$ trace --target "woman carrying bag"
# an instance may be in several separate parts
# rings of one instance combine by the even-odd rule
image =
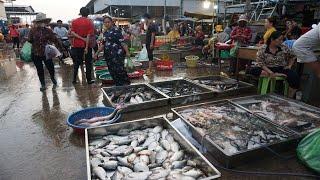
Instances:
[[[59,41],[55,35],[52,30],[46,27],[50,22],[52,18],[46,18],[46,14],[39,13],[36,17],[36,19],[32,22],[34,23],[34,27],[30,30],[29,37],[29,41],[32,45],[32,59],[36,67],[39,79],[41,84],[40,91],[44,91],[46,89],[46,85],[44,76],[44,72],[43,63],[44,63],[48,70],[53,84],[53,88],[57,87],[57,82],[55,78],[55,74],[54,65],[52,59],[47,59],[45,51],[46,51],[46,46],[52,43],[56,45],[60,50],[62,46]]]

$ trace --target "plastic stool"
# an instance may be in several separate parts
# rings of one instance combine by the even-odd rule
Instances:
[[[284,87],[284,96],[288,96],[289,86],[288,82],[286,81],[286,77],[276,77],[272,78],[268,77],[261,77],[259,78],[258,87],[258,93],[262,95],[264,95],[268,93],[268,88],[269,90],[270,88],[269,93],[273,93],[275,91],[276,81],[283,81]],[[269,89],[269,85],[270,83],[270,87]]]

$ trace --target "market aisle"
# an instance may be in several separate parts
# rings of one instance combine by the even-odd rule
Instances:
[[[0,140],[1,144],[0,153],[0,179],[83,179],[86,175],[86,168],[83,137],[82,139],[72,133],[72,129],[65,125],[65,121],[69,113],[78,109],[90,106],[102,105],[102,96],[98,87],[89,87],[81,85],[74,87],[70,81],[71,67],[57,69],[57,77],[60,85],[55,91],[51,89],[50,83],[47,92],[42,94],[39,90],[39,84],[35,69],[29,65],[25,65],[22,70],[9,80],[1,83],[0,88]]]
[[[45,94],[39,91],[39,81],[33,64],[25,64],[22,69],[18,70],[17,74],[6,81],[1,81],[0,88],[0,140],[1,144],[0,153],[0,179],[30,179],[34,180],[39,179],[84,179],[86,176],[86,165],[84,143],[84,138],[75,135],[65,122],[69,113],[86,107],[98,106],[102,106],[103,97],[99,86],[94,86],[90,87],[85,84],[80,84],[73,86],[71,77],[73,68],[69,66],[55,67],[59,86],[55,91],[51,89],[52,85],[48,76],[46,73],[46,79],[48,87]],[[191,69],[179,68],[172,72],[157,72],[154,81],[183,77],[190,77],[207,75],[214,73],[208,68]],[[133,81],[136,82],[143,82],[143,79]],[[151,112],[148,116],[152,116]],[[80,79],[83,78],[80,74]]]

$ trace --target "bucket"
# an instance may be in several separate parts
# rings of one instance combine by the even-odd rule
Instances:
[[[187,67],[192,68],[198,67],[197,66],[199,58],[198,56],[190,55],[191,56],[186,56],[185,59],[186,59],[186,63]]]

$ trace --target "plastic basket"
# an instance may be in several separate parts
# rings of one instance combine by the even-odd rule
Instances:
[[[142,70],[138,70],[136,71],[135,71],[131,73],[128,74],[128,75],[130,79],[134,79],[143,77],[144,73],[144,71]]]
[[[75,132],[82,134],[83,134],[86,127],[81,126],[73,124],[77,121],[81,119],[90,119],[94,117],[101,116],[105,116],[111,114],[113,111],[114,113],[115,108],[111,107],[96,107],[94,108],[87,108],[76,112],[71,114],[68,118],[67,121],[68,126],[72,127],[73,128]],[[110,121],[107,123],[109,124],[117,122],[121,118],[121,114],[118,115]]]
[[[156,68],[156,69],[160,71],[165,70],[172,70],[173,68],[174,62],[169,60],[164,60],[166,61],[160,60],[156,61],[155,60]]]
[[[105,74],[110,74],[108,69],[104,69],[102,70],[97,70],[95,71],[96,77],[100,77],[100,75]]]
[[[230,57],[230,52],[226,50],[222,50],[220,53],[220,58],[230,58],[231,56]]]
[[[197,67],[198,62],[199,58],[198,56],[190,55],[191,56],[186,56],[185,59],[186,59],[186,63],[187,67],[192,68]]]

